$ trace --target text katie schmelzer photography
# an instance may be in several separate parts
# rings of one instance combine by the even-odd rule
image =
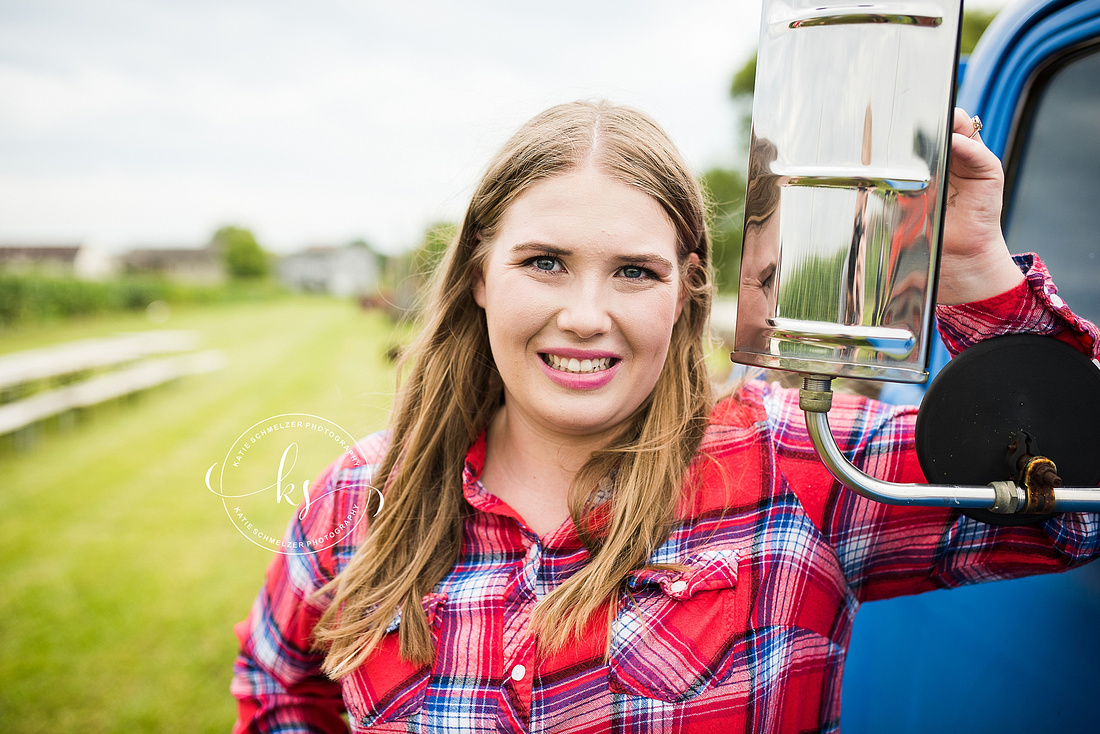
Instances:
[[[332,421],[311,414],[289,413],[270,417],[255,423],[239,435],[227,452],[223,461],[210,466],[205,473],[206,488],[220,498],[225,513],[239,533],[256,545],[277,553],[292,554],[320,551],[329,548],[354,529],[362,517],[359,504],[352,504],[345,517],[326,527],[326,531],[317,537],[285,538],[285,530],[293,515],[305,521],[314,504],[334,490],[311,489],[311,482],[323,473],[328,465],[345,453],[351,466],[363,466],[363,459],[351,434]],[[381,492],[379,496],[379,513],[382,507]]]

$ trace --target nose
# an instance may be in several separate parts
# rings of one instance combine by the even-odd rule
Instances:
[[[584,340],[610,331],[612,321],[611,316],[609,295],[600,288],[598,283],[583,281],[577,283],[577,287],[568,289],[563,293],[564,299],[557,316],[557,325],[563,331],[572,333]]]

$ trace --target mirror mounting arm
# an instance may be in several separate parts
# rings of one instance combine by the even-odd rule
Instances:
[[[832,402],[831,377],[819,375],[804,375],[800,395],[800,408],[804,410],[810,438],[820,459],[833,476],[844,485],[865,497],[885,504],[939,507],[989,509],[998,513],[1014,513],[1026,510],[1033,502],[1024,488],[1011,481],[996,481],[986,486],[941,485],[889,482],[872,477],[854,466],[840,450],[831,432],[827,415]],[[1100,489],[1058,487],[1054,491],[1054,510],[1059,512],[1074,511],[1100,512]]]

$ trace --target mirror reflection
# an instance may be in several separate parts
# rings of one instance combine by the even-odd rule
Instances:
[[[934,288],[935,253],[940,235],[960,2],[943,2],[882,5],[808,2],[766,2],[758,62],[752,139],[734,361],[760,366],[827,375],[923,382]]]

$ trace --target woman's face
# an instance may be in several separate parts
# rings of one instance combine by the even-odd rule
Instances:
[[[751,224],[745,228],[737,309],[737,316],[735,340],[737,349],[766,354],[769,350],[769,334],[768,319],[775,315],[776,301],[776,280],[778,265],[778,239],[779,216],[775,212],[762,223]]]
[[[579,170],[540,181],[521,194],[506,211],[491,243],[482,273],[472,288],[476,302],[485,310],[492,353],[503,380],[508,421],[523,420],[529,427],[552,434],[611,438],[651,393],[666,358],[672,330],[683,304],[676,232],[660,204],[648,195],[588,166]]]

